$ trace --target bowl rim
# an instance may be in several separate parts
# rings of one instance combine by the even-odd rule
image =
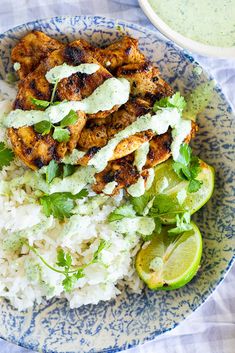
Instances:
[[[208,292],[207,296],[204,297],[198,305],[192,306],[190,312],[185,313],[183,319],[179,322],[173,324],[160,332],[156,329],[143,338],[135,341],[134,343],[125,342],[122,346],[114,347],[107,349],[106,347],[93,353],[114,353],[130,349],[157,339],[159,336],[172,330],[181,324],[185,319],[190,317],[194,312],[204,305],[214,292],[222,283],[235,262],[235,252],[227,263],[226,267],[218,279],[212,286]],[[0,34],[0,42],[7,35],[12,36],[12,33],[16,33],[20,31],[22,27],[29,27],[35,25],[35,23],[42,24],[54,20],[76,19],[82,20],[91,19],[97,19],[114,22],[116,26],[121,25],[127,26],[131,29],[146,32],[146,28],[140,25],[127,21],[110,17],[91,15],[79,15],[75,16],[67,15],[61,15],[45,18],[37,19],[20,24],[8,29]],[[217,87],[217,92],[226,102],[233,115],[235,114],[235,110],[233,106],[223,91],[220,85],[211,74],[208,69],[201,65],[200,65],[208,78],[215,80],[215,87]],[[0,338],[6,341],[17,345],[21,347],[33,350],[37,349],[33,343],[28,343],[22,342],[21,337],[18,339],[14,339],[14,337],[8,338],[3,337],[0,332]],[[198,63],[194,57],[183,48],[179,47],[173,42],[172,45],[178,50],[180,50],[190,63],[198,65]],[[167,43],[167,39],[159,32],[148,28],[147,31],[156,36],[161,40]],[[46,353],[58,353],[61,351],[55,351],[47,350]]]
[[[231,47],[223,47],[207,45],[204,44],[184,36],[178,32],[174,30],[163,21],[157,14],[153,9],[148,0],[138,0],[140,6],[143,11],[152,23],[161,33],[181,47],[198,54],[220,58],[235,58],[235,46]]]

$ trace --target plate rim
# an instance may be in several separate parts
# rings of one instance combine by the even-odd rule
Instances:
[[[202,68],[208,79],[213,79],[215,82],[215,87],[217,92],[227,104],[228,108],[231,111],[235,119],[235,109],[226,95],[223,91],[221,86],[211,74],[209,70],[199,63],[188,50],[181,47],[173,41],[165,37],[162,33],[157,30],[147,29],[144,26],[124,20],[98,15],[84,15],[78,16],[64,15],[45,18],[37,19],[20,24],[8,29],[0,34],[0,42],[8,35],[19,32],[24,26],[33,26],[35,23],[42,24],[53,20],[60,19],[62,23],[64,19],[80,19],[78,20],[94,19],[94,18],[106,21],[111,21],[117,25],[123,25],[132,29],[141,31],[144,33],[150,33],[165,42],[169,43],[179,51],[183,53],[183,56],[193,64],[200,65]],[[235,260],[235,252],[227,264],[227,265],[223,273],[218,280],[212,287],[207,297],[202,300],[199,305],[192,308],[190,312],[186,313],[181,321],[174,324],[167,328],[164,328],[160,333],[156,330],[148,334],[148,335],[134,343],[125,342],[122,346],[111,348],[105,348],[101,350],[90,351],[97,353],[114,353],[133,348],[151,341],[160,337],[165,333],[171,331],[192,315],[197,310],[204,305],[218,287],[220,286],[231,269]],[[7,342],[12,343],[21,347],[33,350],[38,349],[31,343],[22,344],[20,339],[12,340],[4,338],[0,332],[0,338]],[[50,350],[44,351],[46,353],[60,353],[60,351],[54,351]]]

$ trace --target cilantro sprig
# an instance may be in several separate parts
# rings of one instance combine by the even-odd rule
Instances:
[[[186,106],[186,102],[184,97],[180,95],[180,92],[176,92],[173,96],[163,98],[158,101],[156,101],[153,107],[153,111],[155,112],[160,109],[165,108],[175,108],[182,112]]]
[[[34,125],[34,127],[35,131],[43,135],[49,134],[51,131],[53,127],[54,129],[52,136],[52,137],[59,142],[68,142],[70,138],[70,131],[66,128],[70,125],[74,125],[77,121],[78,117],[75,111],[74,110],[70,110],[70,111],[61,121],[59,126],[57,126],[48,121],[42,121]]]
[[[61,142],[68,142],[70,138],[70,131],[66,128],[70,125],[74,125],[77,121],[78,117],[75,111],[74,110],[70,110],[70,111],[62,120],[59,125],[59,126],[54,125],[49,121],[42,121],[34,125],[34,128],[36,132],[42,134],[42,135],[46,135],[50,133],[53,128],[54,130],[52,136],[56,141]],[[41,109],[45,109],[52,105],[56,105],[60,103],[61,102],[54,102],[54,99],[56,91],[58,84],[59,81],[57,80],[53,88],[53,89],[50,101],[42,100],[31,97],[31,101],[37,108]]]
[[[109,244],[102,238],[97,249],[94,253],[91,261],[79,267],[75,267],[72,265],[73,259],[69,252],[65,253],[65,251],[61,248],[57,250],[57,260],[56,265],[60,268],[64,269],[58,269],[51,265],[45,260],[43,256],[41,256],[37,248],[28,244],[26,244],[31,251],[51,270],[58,273],[63,274],[65,277],[62,283],[63,287],[66,292],[70,292],[73,288],[77,280],[85,276],[84,269],[91,265],[100,261],[100,254]]]
[[[58,163],[57,164],[55,160],[52,160],[46,168],[46,179],[47,183],[51,183],[54,179],[55,178],[59,176],[60,174],[60,167]]]
[[[145,192],[142,196],[138,197],[130,197],[130,201],[134,209],[139,216],[147,214],[152,203],[153,203],[154,197],[151,193],[147,192]],[[148,206],[149,204],[149,208]]]
[[[14,154],[12,150],[6,147],[5,143],[4,142],[0,142],[0,169],[1,171],[4,166],[9,166],[11,162],[14,158]]]
[[[59,81],[60,80],[57,80],[54,85],[52,92],[50,101],[43,100],[39,99],[37,99],[33,97],[30,98],[32,103],[38,108],[41,109],[45,109],[51,105],[57,104],[60,102],[54,102],[55,95]]]
[[[165,194],[159,194],[154,196],[150,193],[146,192],[145,194],[140,197],[133,197],[129,199],[132,205],[134,210],[136,211],[137,215],[141,216],[146,215],[153,218],[155,222],[155,228],[154,233],[160,233],[163,225],[164,225],[167,219],[174,219],[176,220],[175,234],[181,233],[184,231],[189,229],[190,223],[190,214],[186,210],[181,208],[180,204],[169,196]]]
[[[64,268],[63,275],[64,273],[65,278],[62,282],[65,291],[71,291],[73,287],[75,282],[80,278],[84,277],[84,267],[80,267],[75,269],[71,271],[72,261],[72,257],[69,253],[65,253],[63,249],[59,249],[57,253],[57,259],[56,266]]]
[[[191,193],[195,192],[199,190],[203,182],[197,179],[196,179],[201,170],[200,163],[200,161],[198,157],[192,155],[192,149],[186,144],[182,144],[180,148],[180,153],[178,159],[173,164],[173,168],[176,174],[182,179],[189,181],[188,190]]]
[[[74,125],[77,121],[78,117],[76,111],[72,110],[70,110],[70,112],[62,119],[60,123],[60,127],[62,128],[66,127],[70,125]]]
[[[71,164],[63,164],[63,170],[62,177],[64,178],[69,176],[73,174],[76,170],[76,166]]]
[[[52,129],[52,125],[51,122],[47,121],[42,121],[34,125],[34,130],[38,133],[42,134],[43,136],[50,133],[51,129]]]
[[[38,108],[42,109],[46,109],[50,104],[50,102],[49,101],[37,99],[33,97],[31,97],[31,102]]]
[[[60,177],[64,178],[67,177],[71,175],[76,171],[76,166],[74,165],[60,163],[59,165],[55,160],[53,160],[47,165],[49,166],[44,167],[46,181],[49,185],[56,177]]]
[[[55,126],[54,129],[53,135],[52,136],[54,139],[55,140],[59,142],[68,142],[70,138],[70,133],[68,129]]]
[[[152,202],[152,206],[150,207],[148,215],[154,218],[155,224],[155,231],[156,233],[160,233],[162,228],[162,224],[166,223],[165,222],[165,219],[169,218],[176,219],[181,215],[185,213],[185,210],[181,208],[177,201],[173,201],[171,197],[167,195],[163,194],[160,194],[155,196]]]
[[[76,205],[76,201],[77,199],[81,199],[87,196],[88,195],[88,191],[84,189],[78,193],[74,195],[69,192],[57,192],[49,195],[45,195],[39,198],[40,203],[42,206],[43,213],[48,217],[51,215],[60,220],[64,220],[64,218],[68,218],[72,216],[72,211]]]

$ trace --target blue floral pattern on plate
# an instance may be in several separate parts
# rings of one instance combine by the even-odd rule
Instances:
[[[26,312],[19,312],[2,298],[0,302],[0,318],[1,336],[5,339],[29,348],[46,352],[61,352],[65,353],[80,352],[93,353],[108,351],[113,352],[129,348],[154,338],[164,332],[173,328],[203,303],[223,279],[234,259],[235,248],[234,219],[234,164],[234,131],[232,110],[219,87],[215,85],[212,100],[198,119],[200,131],[193,143],[195,151],[206,161],[216,168],[216,182],[214,195],[207,205],[195,215],[194,219],[201,229],[204,241],[203,257],[200,269],[196,277],[186,286],[176,291],[168,292],[152,292],[145,288],[141,294],[136,294],[127,289],[114,300],[71,310],[66,300],[54,298]],[[191,56],[163,38],[158,32],[154,32],[133,24],[105,18],[104,17],[57,17],[47,20],[36,21],[19,26],[0,35],[0,75],[4,78],[6,73],[12,71],[12,64],[10,60],[10,53],[17,40],[29,31],[37,29],[65,42],[81,37],[92,43],[105,45],[119,38],[126,33],[139,39],[140,47],[148,58],[158,65],[164,77],[176,90],[180,90],[183,94],[192,91],[195,87],[211,78],[204,70],[199,75],[198,65]]]

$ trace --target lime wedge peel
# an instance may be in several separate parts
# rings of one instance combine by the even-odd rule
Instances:
[[[136,269],[141,279],[147,284],[149,288],[155,290],[159,289],[166,290],[170,290],[180,288],[190,281],[197,273],[200,263],[202,252],[202,239],[201,234],[197,226],[191,221],[192,229],[176,236],[168,235],[169,226],[165,226],[160,234],[154,236],[149,245],[138,252],[136,259]]]
[[[194,213],[207,203],[210,198],[211,198],[214,188],[215,173],[213,168],[204,162],[205,161],[200,160],[200,164],[202,169],[197,179],[203,182],[202,186],[197,192],[193,193],[189,193],[187,190],[188,186],[188,182],[181,179],[177,176],[172,167],[173,163],[172,158],[156,167],[155,168],[155,178],[154,183],[150,191],[155,195],[161,193],[166,195],[172,198],[172,202],[178,202],[180,194],[182,195],[183,190],[185,194],[185,197],[179,208],[183,209],[190,212],[190,215]],[[169,217],[163,218],[163,223],[168,224],[174,223],[176,219]],[[162,186],[167,179],[167,185],[163,191]]]

